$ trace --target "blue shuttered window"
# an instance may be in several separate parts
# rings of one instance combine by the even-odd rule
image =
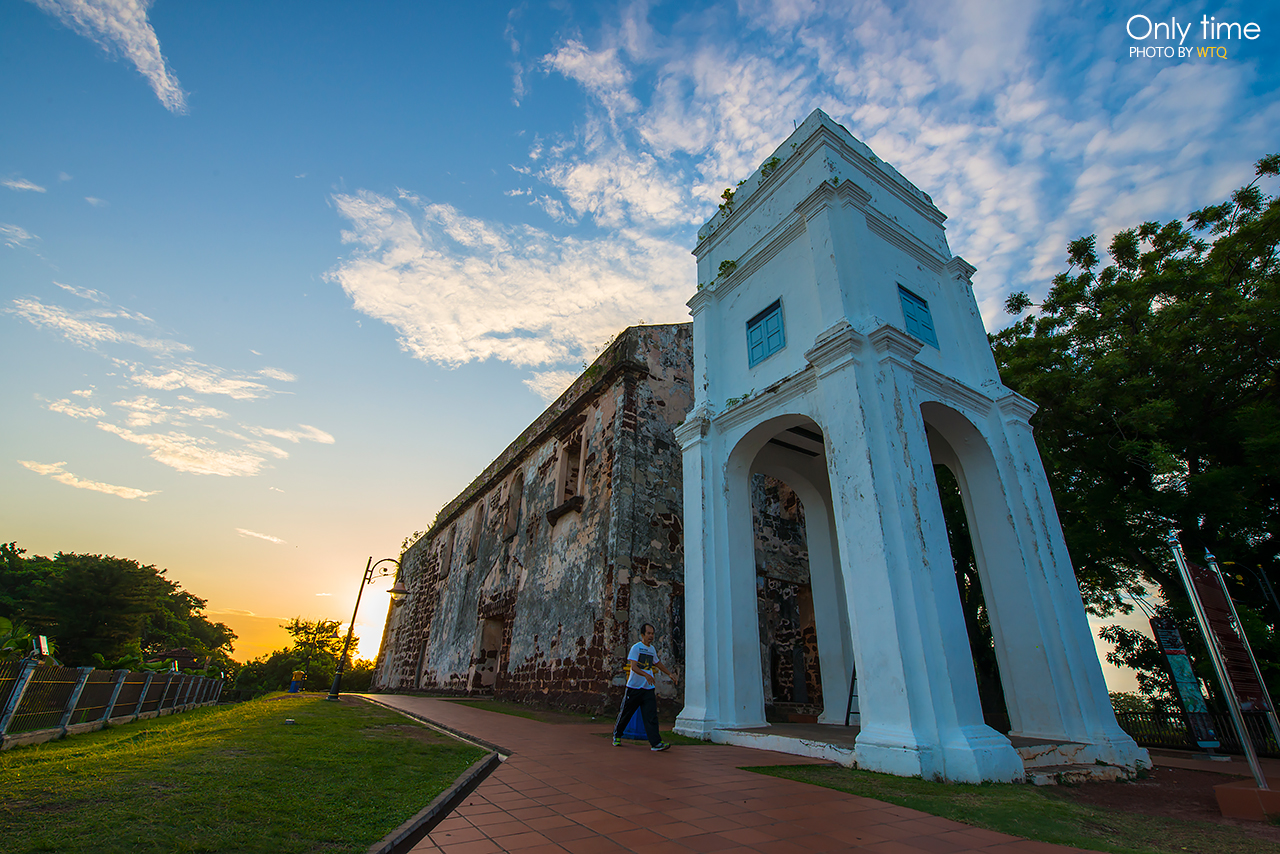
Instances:
[[[749,366],[753,367],[781,349],[785,348],[785,334],[780,300],[774,303],[747,322],[747,335]]]
[[[905,326],[908,333],[935,348],[939,347],[933,322],[927,301],[899,285],[898,289],[905,321]]]

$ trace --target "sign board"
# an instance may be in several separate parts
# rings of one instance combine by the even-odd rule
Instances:
[[[1207,705],[1176,623],[1169,618],[1155,617],[1150,622],[1154,638],[1164,657],[1174,689],[1174,693],[1188,728],[1198,746],[1205,749],[1221,746],[1213,729]]]
[[[1186,564],[1212,632],[1215,637],[1242,712],[1269,712],[1268,696],[1258,680],[1249,651],[1237,633],[1230,604],[1214,571],[1187,560]]]

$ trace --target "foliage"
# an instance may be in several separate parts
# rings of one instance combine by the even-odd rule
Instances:
[[[733,209],[735,190],[732,188],[726,188],[722,195],[723,202],[718,207],[718,211],[723,214],[728,215]]]
[[[301,659],[306,670],[313,661],[329,660],[336,665],[336,660],[343,650],[344,638],[340,630],[342,625],[337,621],[319,619],[311,621],[296,617],[283,626],[293,639],[293,650]],[[351,639],[351,647],[358,647],[358,637],[353,635]],[[346,664],[350,665],[349,652]]]
[[[6,618],[0,617],[0,660],[10,660],[23,657],[32,651],[35,638],[25,626],[13,622]]]
[[[13,854],[32,852],[148,852],[209,851],[262,852],[365,851],[451,785],[485,751],[445,737],[393,712],[354,699],[332,704],[319,698],[288,696],[205,709],[119,726],[37,746],[18,748],[0,753],[0,778],[5,781],[6,802],[0,807],[0,850]]]
[[[1154,584],[1180,614],[1186,597],[1164,538],[1176,530],[1189,557],[1197,562],[1206,550],[1280,580],[1280,260],[1280,200],[1263,192],[1259,183],[1280,173],[1280,154],[1258,161],[1255,180],[1222,203],[1191,212],[1186,222],[1148,223],[1118,233],[1107,248],[1111,263],[1103,267],[1092,235],[1068,243],[1069,270],[1058,275],[1038,310],[990,338],[1005,384],[1039,404],[1033,423],[1086,604],[1099,616],[1130,609],[1125,600]],[[1279,618],[1258,584],[1241,584],[1232,591],[1254,616],[1265,612],[1272,627]],[[1136,641],[1119,657],[1150,669],[1150,651]],[[1006,307],[1019,313],[1032,305],[1027,294],[1013,294]],[[1255,648],[1275,644],[1273,632],[1249,636]]]
[[[241,666],[236,677],[236,689],[254,696],[287,689],[292,681],[292,674],[299,670],[304,672],[303,690],[317,691],[330,689],[345,639],[339,622],[320,619],[311,621],[296,616],[283,626],[293,639],[293,644],[287,649],[278,650]],[[359,691],[367,689],[372,679],[373,662],[363,661],[353,662],[348,652],[343,679],[343,691]],[[358,636],[352,636],[351,649],[358,648]]]
[[[993,634],[978,572],[970,533],[958,482],[950,469],[937,464],[934,469],[947,530],[970,647],[973,657],[978,690],[985,721],[1002,732],[1008,732],[1009,721],[995,649]]]
[[[235,634],[226,625],[208,620],[202,612],[206,603],[164,576],[166,571],[125,558],[59,552],[52,558],[37,556],[25,557],[26,551],[12,543],[0,544],[0,614],[24,623],[32,634],[43,634],[56,639],[61,660],[69,666],[92,665],[100,661],[114,661],[134,657],[140,660],[162,656],[166,651],[186,647],[199,659],[228,670]]]
[[[1142,694],[1134,692],[1110,692],[1109,696],[1114,710],[1118,714],[1151,713],[1154,708],[1150,699]]]

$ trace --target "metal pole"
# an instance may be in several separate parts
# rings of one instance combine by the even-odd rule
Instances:
[[[1280,748],[1280,725],[1277,721],[1274,705],[1244,630],[1226,585],[1225,580],[1213,554],[1206,550],[1205,555],[1206,561],[1215,573],[1219,586],[1227,600],[1232,616],[1233,626],[1247,653],[1252,667],[1267,704],[1267,719],[1278,748]]]
[[[364,588],[372,579],[372,557],[370,556],[363,574],[345,641],[342,653],[338,661],[333,682],[327,700],[335,701],[339,700],[341,680],[345,662],[352,639],[355,621]]]
[[[1187,590],[1191,604],[1205,640],[1210,656],[1224,693],[1233,722],[1238,732],[1240,743],[1259,789],[1265,790],[1269,788],[1245,725],[1239,705],[1217,641],[1202,606],[1176,534],[1170,531],[1167,540]]]

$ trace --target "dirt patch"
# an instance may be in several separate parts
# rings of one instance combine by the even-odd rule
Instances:
[[[1192,821],[1201,821],[1234,827],[1262,840],[1280,844],[1280,827],[1266,823],[1224,818],[1219,811],[1213,788],[1217,784],[1239,780],[1238,776],[1195,770],[1167,767],[1156,767],[1145,778],[1124,782],[1098,782],[1056,787],[1053,792],[1064,799],[1091,806],[1128,812]]]

